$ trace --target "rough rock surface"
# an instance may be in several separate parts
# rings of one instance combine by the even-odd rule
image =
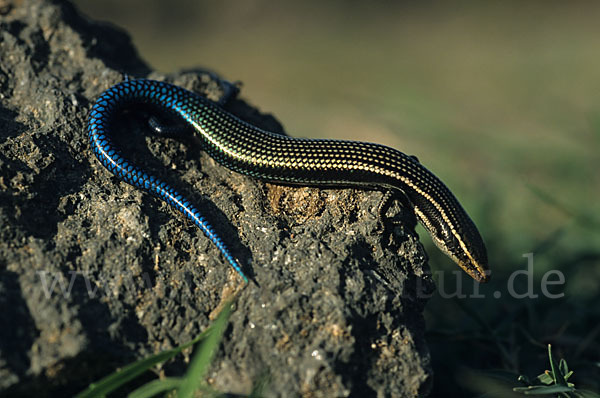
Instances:
[[[222,302],[238,288],[241,282],[216,249],[196,227],[162,202],[118,180],[102,167],[90,151],[85,132],[86,116],[96,96],[123,78],[122,74],[168,80],[218,99],[220,86],[212,75],[195,70],[173,76],[156,75],[139,59],[126,34],[113,27],[85,20],[66,2],[25,0],[16,3],[2,2],[0,15],[0,396],[66,396],[78,392],[93,381],[134,360],[188,341],[206,328]],[[383,194],[378,192],[284,187],[261,182],[224,169],[193,144],[150,136],[137,112],[128,112],[116,126],[119,143],[136,162],[173,185],[199,205],[237,257],[243,259],[261,286],[250,284],[242,290],[219,351],[209,373],[208,382],[222,392],[249,393],[252,383],[267,371],[271,377],[266,396],[414,396],[427,394],[431,378],[422,314],[425,298],[417,292],[433,289],[424,254],[412,227],[396,227],[393,234],[381,234],[374,212]],[[283,131],[279,123],[237,99],[227,104],[227,110],[264,129]],[[186,367],[182,356],[156,371],[160,374],[180,375]]]

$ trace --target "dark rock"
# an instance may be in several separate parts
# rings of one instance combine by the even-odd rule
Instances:
[[[93,381],[134,360],[188,341],[205,329],[221,305],[242,283],[217,250],[199,230],[167,205],[110,175],[91,154],[85,131],[86,116],[94,100],[102,91],[123,79],[123,73],[167,80],[218,98],[220,85],[212,74],[193,71],[168,77],[154,73],[140,60],[127,35],[115,28],[84,20],[69,3],[28,0],[0,7],[0,394],[14,396],[66,396],[80,391]],[[285,187],[263,183],[220,167],[194,144],[149,136],[139,114],[132,110],[114,127],[127,155],[173,185],[199,205],[237,257],[244,260],[259,283],[246,286],[237,302],[222,344],[209,374],[209,383],[223,392],[249,393],[252,383],[267,371],[271,375],[267,396],[414,396],[427,393],[431,379],[422,312],[426,298],[418,292],[432,290],[424,253],[412,228],[397,227],[392,235],[380,233],[374,213],[383,194],[377,192]],[[226,106],[241,118],[267,129],[282,131],[280,124],[237,99]],[[181,375],[186,362],[180,357],[161,369],[168,375]]]

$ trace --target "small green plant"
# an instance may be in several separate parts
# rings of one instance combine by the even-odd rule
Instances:
[[[89,387],[77,395],[76,398],[95,398],[104,397],[122,387],[127,383],[149,370],[154,366],[164,362],[174,357],[185,349],[200,343],[183,378],[169,377],[148,382],[128,394],[128,398],[149,398],[160,394],[180,398],[191,398],[198,391],[202,392],[204,396],[223,396],[224,394],[213,390],[204,383],[204,378],[210,364],[218,348],[228,321],[231,311],[232,302],[230,301],[224,307],[210,327],[191,341],[173,349],[159,353],[130,364],[98,381],[89,385]],[[250,397],[258,397],[262,395],[262,391],[265,385],[259,381],[252,390]]]
[[[547,370],[543,373],[537,376],[534,381],[530,380],[527,376],[520,375],[518,380],[527,386],[525,387],[514,387],[513,391],[527,395],[545,395],[569,398],[585,398],[600,397],[600,396],[592,392],[580,390],[576,389],[573,383],[567,382],[574,372],[569,370],[566,360],[562,359],[557,364],[552,355],[551,346],[552,345],[548,344],[548,353],[551,370]]]

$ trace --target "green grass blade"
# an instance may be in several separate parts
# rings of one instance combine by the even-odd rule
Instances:
[[[154,366],[167,360],[177,355],[180,351],[179,349],[173,349],[143,359],[128,365],[95,383],[90,384],[88,388],[76,396],[76,398],[89,398],[103,396],[117,389]]]
[[[195,391],[199,389],[204,381],[204,378],[213,357],[217,350],[226,327],[231,311],[232,303],[230,300],[224,307],[213,324],[211,325],[210,332],[197,350],[193,357],[189,367],[178,391],[178,398],[189,398],[193,397]]]
[[[548,344],[548,354],[551,366],[551,368],[554,380],[557,385],[563,386],[567,387],[567,383],[562,373],[561,373],[558,365],[554,359],[552,355],[551,346],[551,344]]]
[[[128,396],[128,398],[148,398],[153,397],[161,393],[177,389],[181,384],[182,378],[164,378],[166,379],[154,380],[145,384],[132,392]]]
[[[574,389],[570,387],[559,385],[554,385],[550,386],[537,386],[521,387],[513,388],[513,391],[522,393],[526,395],[547,395],[561,393],[570,393],[574,391]]]
[[[577,390],[573,393],[576,397],[585,398],[600,398],[600,394],[597,393],[593,391],[585,390]]]
[[[564,358],[561,358],[560,362],[559,360],[559,367],[560,371],[565,378],[566,379],[567,379],[567,375],[569,375],[570,371],[569,373],[568,365],[565,359]]]
[[[271,381],[271,375],[269,371],[263,371],[256,381],[254,382],[253,387],[250,394],[248,398],[259,398],[263,397],[268,386]]]
[[[78,394],[75,398],[93,398],[102,397],[114,391],[133,379],[156,365],[172,358],[178,354],[183,350],[195,344],[207,335],[211,328],[209,328],[191,341],[173,349],[159,353],[132,363],[96,382],[91,384],[87,389]]]

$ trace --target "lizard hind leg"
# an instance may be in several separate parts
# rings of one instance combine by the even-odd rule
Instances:
[[[377,210],[378,223],[380,227],[381,231],[385,232],[388,227],[392,227],[406,225],[414,229],[417,223],[417,220],[411,204],[406,196],[402,192],[394,190],[385,191]],[[393,215],[387,215],[392,211]]]

